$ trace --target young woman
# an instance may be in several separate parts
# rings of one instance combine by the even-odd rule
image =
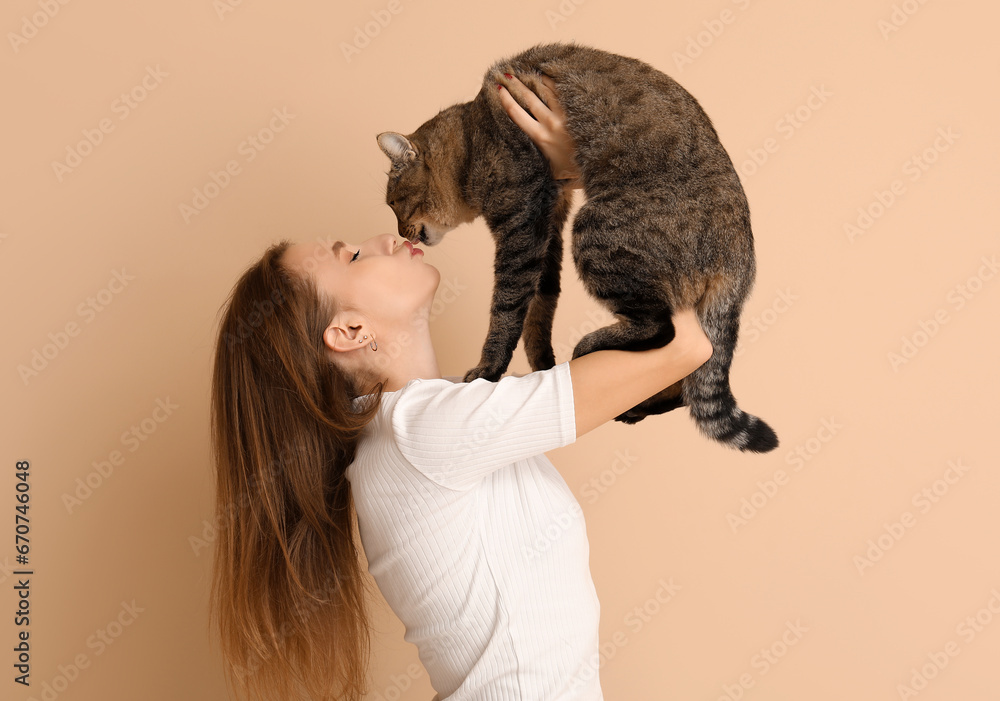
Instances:
[[[212,391],[212,441],[217,483],[217,538],[210,610],[218,626],[228,679],[242,696],[257,698],[361,699],[365,690],[370,637],[367,581],[354,538],[354,515],[370,573],[414,644],[439,698],[453,701],[602,700],[598,671],[599,604],[589,567],[589,546],[580,505],[544,452],[567,444],[692,372],[711,356],[711,346],[691,309],[675,313],[676,338],[663,348],[644,351],[600,351],[519,377],[459,383],[441,377],[427,323],[440,273],[411,244],[386,233],[358,244],[281,241],[242,275],[226,303],[216,350]],[[551,81],[538,89],[543,100],[514,77],[509,83],[531,115],[504,89],[500,94],[509,115],[546,154],[555,177],[574,185],[573,151]]]

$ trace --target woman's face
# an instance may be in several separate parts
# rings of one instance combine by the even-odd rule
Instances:
[[[381,234],[356,245],[339,241],[329,244],[325,242],[306,242],[293,244],[285,252],[284,261],[293,268],[312,275],[317,285],[333,299],[338,309],[355,311],[367,317],[375,330],[403,329],[413,324],[418,315],[427,315],[440,279],[439,270],[423,261],[423,251],[393,234]]]

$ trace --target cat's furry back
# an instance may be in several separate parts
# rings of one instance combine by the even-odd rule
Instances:
[[[450,229],[483,215],[496,243],[495,278],[489,330],[479,365],[464,377],[498,379],[506,369],[523,329],[527,356],[534,370],[552,367],[551,326],[559,292],[563,228],[570,206],[570,192],[553,180],[548,164],[530,138],[508,117],[499,100],[496,84],[507,82],[502,73],[514,73],[538,92],[531,73],[545,73],[554,79],[559,101],[566,113],[566,128],[577,144],[576,158],[586,199],[572,223],[572,256],[585,288],[620,320],[585,336],[574,349],[574,357],[604,348],[643,349],[661,346],[673,339],[672,311],[694,307],[714,349],[711,359],[686,378],[617,418],[629,422],[686,405],[702,433],[739,450],[766,452],[778,446],[777,436],[764,421],[739,409],[729,387],[729,374],[743,305],[755,281],[755,257],[748,205],[739,178],[710,120],[693,96],[670,78],[642,61],[575,44],[541,44],[494,64],[485,75],[482,89],[472,101],[448,107],[407,136],[390,131],[378,135],[379,144],[391,160],[386,200],[396,213],[401,236],[433,245]]]

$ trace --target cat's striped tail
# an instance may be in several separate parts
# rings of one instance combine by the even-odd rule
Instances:
[[[683,398],[701,433],[730,447],[744,451],[763,453],[771,451],[778,447],[779,441],[773,429],[758,417],[740,410],[731,391],[729,381],[729,371],[736,342],[739,322],[738,318],[726,321],[701,318],[701,324],[713,344],[713,354],[711,358],[682,381],[681,387]]]

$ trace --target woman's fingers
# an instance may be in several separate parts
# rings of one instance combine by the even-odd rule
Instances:
[[[547,160],[554,178],[573,188],[583,187],[579,181],[580,173],[574,161],[575,144],[566,129],[565,113],[558,101],[555,92],[555,83],[552,78],[543,74],[526,75],[527,84],[514,76],[506,78],[506,85],[500,85],[500,101],[509,117],[531,138]]]
[[[555,81],[550,77],[540,73],[540,79],[532,80],[533,86],[529,87],[515,75],[507,79],[510,84],[506,95],[501,89],[501,101],[508,113],[523,129],[526,122],[522,123],[521,118],[533,119],[552,129],[561,128],[565,121],[565,113],[555,94]],[[526,112],[522,104],[528,107]]]
[[[521,103],[538,119],[544,110],[548,110],[546,106],[536,94],[515,76],[508,78],[513,96]]]
[[[560,126],[565,116],[555,97],[554,88],[555,84],[550,77],[548,86],[543,80],[530,80],[534,84],[531,88],[514,75],[509,80],[513,95],[520,103],[524,104],[536,120],[551,128],[555,126]],[[549,105],[553,105],[556,109],[550,109]]]
[[[540,87],[545,93],[543,96],[548,107],[557,117],[563,120],[565,119],[565,113],[555,94],[556,85],[553,79],[549,75],[542,74]]]
[[[528,114],[514,98],[506,88],[501,87],[500,91],[500,101],[505,110],[512,120],[536,142],[543,138],[547,133],[532,116]]]

